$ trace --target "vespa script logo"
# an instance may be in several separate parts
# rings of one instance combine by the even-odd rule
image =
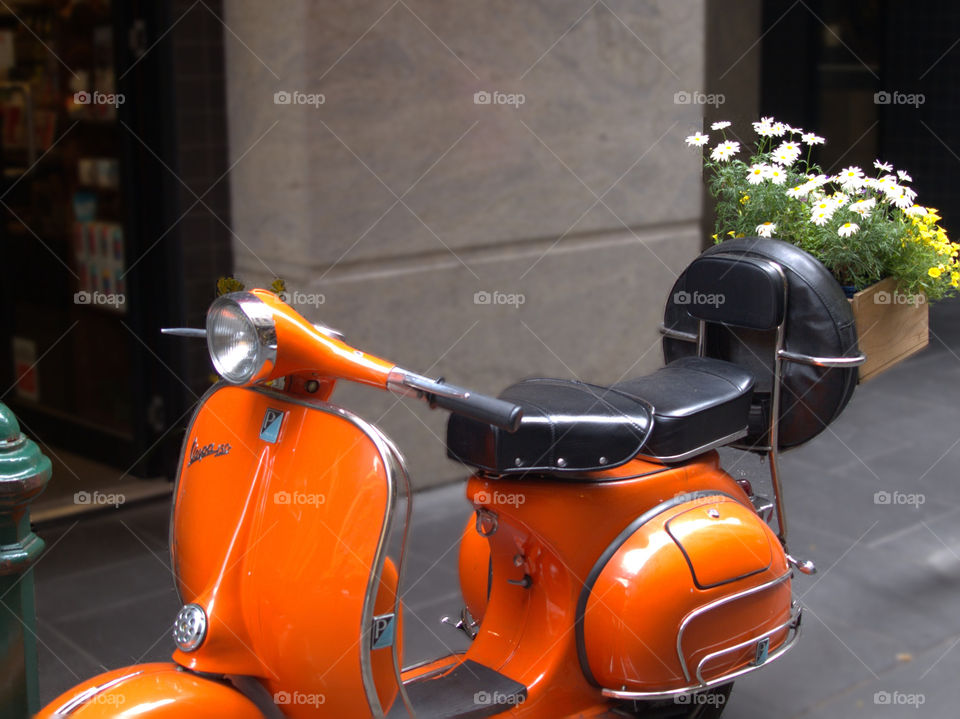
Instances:
[[[223,456],[229,454],[232,445],[224,443],[217,444],[211,443],[201,446],[195,437],[190,453],[189,466],[209,456]]]

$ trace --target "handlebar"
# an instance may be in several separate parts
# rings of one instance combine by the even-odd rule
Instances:
[[[440,407],[480,422],[494,425],[512,433],[518,429],[522,416],[522,408],[510,402],[473,392],[457,386],[446,383],[441,379],[433,380],[400,368],[394,368],[388,378],[388,388],[399,393],[422,397],[433,407]]]

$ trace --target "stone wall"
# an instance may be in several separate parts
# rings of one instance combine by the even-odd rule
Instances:
[[[698,159],[682,140],[701,125],[702,105],[683,102],[704,89],[705,0],[573,2],[556,0],[465,2],[427,0],[285,3],[225,3],[231,195],[236,273],[251,286],[283,276],[304,314],[343,330],[351,343],[413,369],[492,394],[522,376],[545,375],[609,382],[652,370],[662,362],[656,329],[664,299],[676,274],[700,248],[701,189]],[[444,457],[445,414],[368,389],[341,386],[334,398],[382,426],[405,453],[417,488],[462,477],[466,471]]]

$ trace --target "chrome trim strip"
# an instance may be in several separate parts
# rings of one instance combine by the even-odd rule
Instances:
[[[864,364],[867,358],[861,351],[858,356],[852,357],[817,357],[785,350],[781,349],[778,353],[780,358],[788,361],[826,368],[849,368],[858,367]]]
[[[799,621],[802,610],[799,610],[795,613],[791,613],[790,619],[774,629],[763,633],[730,647],[710,653],[704,656],[698,663],[696,674],[697,681],[701,684],[705,683],[702,674],[704,665],[717,657],[744,649],[759,642],[765,638],[771,638],[779,632],[785,629],[792,629],[797,633],[799,629]],[[765,662],[757,667],[765,666],[769,658]]]
[[[397,495],[397,473],[407,474],[401,458],[390,441],[378,428],[345,409],[325,402],[305,400],[262,386],[247,388],[279,400],[321,411],[341,418],[351,423],[368,437],[377,449],[383,459],[388,486],[387,504],[372,565],[372,574],[365,593],[361,617],[360,638],[360,652],[361,674],[368,705],[375,719],[385,719],[385,713],[379,701],[373,675],[371,657],[371,637],[375,598],[379,587],[386,555],[387,540],[392,526]],[[404,691],[402,695],[409,712],[409,699]]]
[[[695,609],[688,613],[682,621],[677,636],[677,653],[686,681],[692,681],[682,647],[683,634],[691,622],[697,618],[717,608],[751,595],[770,589],[784,582],[792,576],[792,572],[789,570],[779,577],[764,584],[753,587],[735,594],[727,595]]]
[[[654,692],[637,692],[622,690],[602,689],[601,692],[604,697],[626,700],[654,700],[669,699],[684,695],[697,693],[729,682],[767,666],[785,654],[794,647],[800,636],[800,622],[802,615],[802,609],[796,613],[796,619],[786,624],[787,628],[792,629],[793,633],[777,650],[771,653],[763,665],[750,665],[699,685],[689,685],[680,689]],[[780,631],[783,626],[773,631]]]
[[[662,322],[658,327],[659,333],[666,338],[679,340],[694,343],[698,343],[698,335],[694,333],[691,333],[666,327]]]
[[[103,692],[131,678],[140,675],[144,671],[140,669],[104,683],[90,688],[69,700],[59,708],[54,711],[54,716],[59,717],[70,716],[94,697]]]
[[[726,445],[747,435],[748,430],[745,428],[731,434],[682,454],[670,456],[665,456],[651,455],[640,453],[634,456],[643,459],[651,459],[662,462],[680,462],[704,453],[710,450]]]

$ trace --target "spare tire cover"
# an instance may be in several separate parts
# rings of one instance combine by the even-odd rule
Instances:
[[[771,260],[783,266],[788,280],[787,310],[785,322],[785,350],[821,357],[855,356],[859,352],[855,324],[850,304],[838,283],[819,261],[798,247],[780,240],[761,238],[740,238],[723,242],[706,250],[703,255],[744,256]],[[794,362],[782,362],[781,404],[778,447],[784,449],[801,445],[816,436],[838,417],[852,396],[858,380],[858,368],[821,368]],[[708,334],[707,355],[743,365],[755,373],[757,381],[750,417],[749,435],[743,443],[758,446],[769,444],[767,437],[775,332],[761,332],[725,326]],[[676,293],[686,290],[685,272],[678,277],[667,300],[663,324],[668,328],[696,334],[699,323],[675,302]],[[694,343],[663,337],[664,360],[668,363],[681,357],[697,354]]]

